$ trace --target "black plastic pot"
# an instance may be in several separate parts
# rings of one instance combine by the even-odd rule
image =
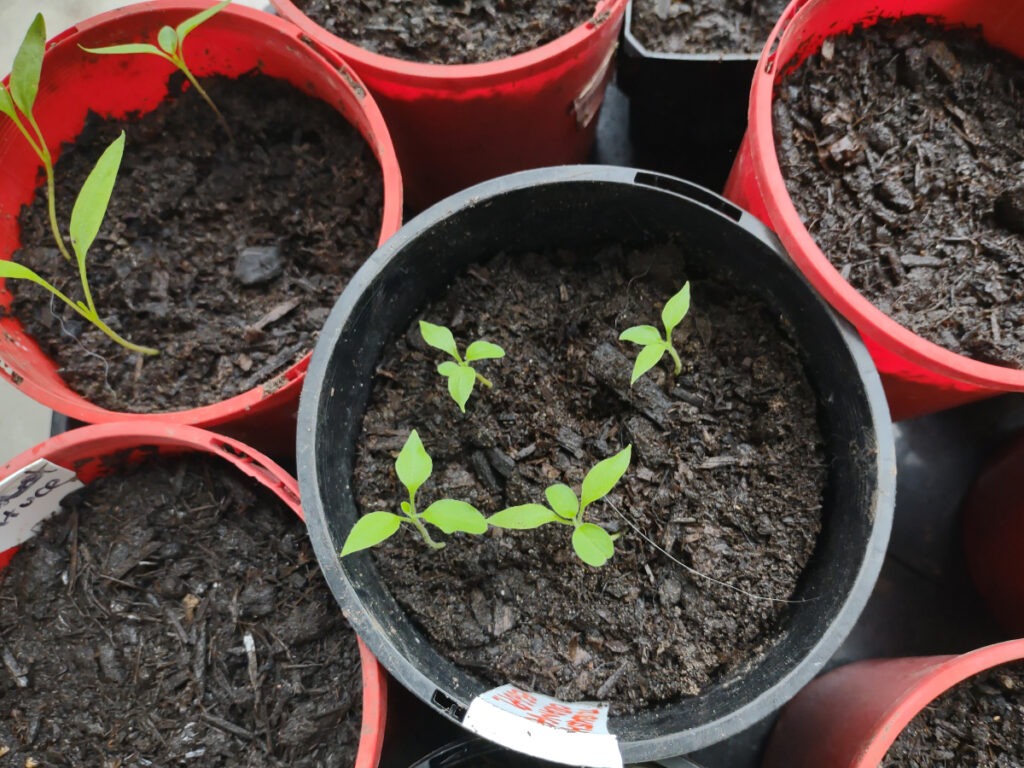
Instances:
[[[445,745],[413,764],[410,768],[557,768],[557,764],[528,757],[510,751],[490,742],[475,738],[470,738]],[[635,765],[628,768],[700,768],[700,766],[685,758],[675,758],[670,762]]]
[[[745,131],[750,87],[760,52],[726,52],[711,54],[681,54],[648,50],[632,33],[633,1],[627,7],[621,38],[617,83],[629,100],[629,131],[635,162],[638,166],[682,177],[715,190],[723,188]]]
[[[355,444],[382,349],[406,329],[420,308],[444,291],[453,276],[471,263],[501,251],[513,254],[534,249],[577,248],[615,241],[631,246],[679,239],[688,251],[688,263],[756,289],[790,329],[818,399],[829,467],[822,534],[798,590],[782,636],[741,678],[722,681],[701,695],[637,715],[610,718],[609,729],[617,738],[624,762],[644,762],[684,754],[725,739],[773,712],[816,674],[841,643],[866,602],[879,571],[891,526],[895,481],[895,461],[891,425],[878,377],[858,336],[826,307],[792,268],[771,233],[755,219],[713,193],[677,179],[623,168],[568,166],[522,173],[489,181],[444,200],[415,218],[379,249],[357,273],[330,314],[313,356],[300,404],[297,460],[303,503],[316,553],[328,582],[350,622],[385,667],[417,697],[454,721],[461,722],[472,700],[491,687],[436,653],[379,581],[372,558],[365,553],[339,560],[337,553],[358,515],[351,488]]]

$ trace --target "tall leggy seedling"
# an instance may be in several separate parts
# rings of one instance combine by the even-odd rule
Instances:
[[[432,473],[432,461],[416,431],[413,430],[400,452],[394,466],[400,482],[407,488],[408,500],[400,503],[401,514],[385,511],[375,511],[362,516],[351,529],[340,553],[342,557],[379,544],[398,531],[403,522],[412,525],[431,549],[440,549],[446,545],[433,539],[424,523],[428,523],[437,527],[447,534],[458,532],[481,534],[487,531],[487,522],[481,513],[474,507],[466,502],[450,499],[443,499],[433,502],[422,512],[418,512],[416,494]]]
[[[192,30],[215,15],[229,4],[231,0],[223,0],[209,8],[183,21],[175,27],[165,26],[160,29],[157,36],[158,47],[147,43],[130,43],[94,48],[81,47],[87,52],[97,54],[150,54],[158,56],[168,61],[178,68],[214,112],[229,138],[233,136],[225,118],[208,94],[202,87],[187,64],[183,49],[184,40]]]

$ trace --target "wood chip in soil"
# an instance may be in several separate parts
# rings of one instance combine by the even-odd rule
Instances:
[[[785,624],[787,603],[754,598],[694,575],[653,548],[654,543],[686,566],[752,595],[784,601],[791,597],[819,533],[826,462],[812,393],[786,333],[763,302],[683,267],[684,254],[671,245],[636,252],[615,244],[595,254],[565,252],[496,258],[458,278],[445,298],[425,309],[421,318],[451,327],[461,347],[481,337],[505,348],[506,358],[479,365],[494,389],[477,386],[462,416],[435,369],[444,355],[423,345],[416,322],[384,355],[363,427],[355,468],[354,489],[361,511],[396,509],[403,496],[392,463],[410,431],[416,428],[433,460],[433,474],[417,495],[422,506],[444,497],[468,501],[487,515],[511,505],[544,501],[544,488],[559,481],[576,488],[594,464],[632,443],[632,466],[608,499],[588,507],[587,518],[623,535],[610,562],[600,570],[584,565],[573,553],[568,529],[556,525],[532,531],[496,531],[475,538],[457,533],[441,551],[432,551],[406,528],[372,552],[385,585],[439,651],[489,686],[510,682],[566,700],[611,700],[613,715],[634,712],[690,695],[737,674],[776,640]],[[664,362],[630,388],[629,379],[637,349],[617,340],[624,327],[658,322],[661,306],[688,278],[692,280],[693,307],[675,337],[685,368],[673,381]]]
[[[380,167],[364,139],[334,109],[280,81],[261,76],[210,79],[204,84],[232,127],[234,143],[227,141],[213,113],[192,88],[181,93],[180,77],[172,78],[171,92],[180,94],[141,118],[115,122],[91,116],[76,144],[63,147],[56,169],[58,217],[65,229],[79,188],[105,147],[124,129],[127,135],[123,162],[103,226],[89,256],[89,282],[101,317],[127,340],[159,349],[160,355],[142,358],[125,350],[38,287],[18,280],[6,283],[15,295],[13,312],[56,363],[67,385],[94,403],[114,411],[153,412],[209,405],[268,382],[310,352],[327,314],[349,278],[375,248],[380,229],[383,200]],[[47,223],[44,184],[33,206],[21,211],[22,248],[13,258],[41,273],[74,299],[81,296],[77,273],[57,252]]]
[[[648,50],[659,52],[693,54],[737,53],[755,55],[759,54],[775,24],[788,4],[788,0],[634,0],[631,31]],[[712,104],[704,108],[714,108]]]
[[[163,460],[98,480],[64,500],[64,509],[22,548],[0,578],[0,751],[8,750],[2,764],[76,767],[174,765],[328,768],[353,765],[359,738],[361,703],[359,654],[355,637],[343,620],[318,569],[302,523],[280,501],[219,460],[193,457]]]
[[[881,768],[959,768],[964,765],[973,768],[1019,768],[1024,765],[1024,663],[1015,662],[978,674],[958,684],[934,700],[907,725],[890,748],[881,764]]]
[[[344,0],[295,0],[295,4],[316,23],[344,40],[374,53],[415,62],[439,64],[461,64],[491,61],[530,51],[565,35],[591,18],[597,4],[592,0],[365,0],[355,3]]]
[[[975,30],[943,29],[918,17],[889,21],[829,39],[820,51],[784,78],[772,108],[776,145],[787,189],[807,229],[842,276],[885,314],[929,341],[976,360],[1019,369],[1024,362],[1024,62],[986,44]]]

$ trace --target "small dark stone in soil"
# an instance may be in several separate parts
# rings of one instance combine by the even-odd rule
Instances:
[[[269,282],[282,274],[284,269],[284,265],[281,256],[280,249],[276,246],[255,246],[244,248],[240,253],[235,264],[234,273],[235,278],[244,286],[252,286]]]

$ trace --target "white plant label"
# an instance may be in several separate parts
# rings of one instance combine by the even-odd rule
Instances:
[[[481,694],[472,701],[463,722],[463,726],[485,738],[520,752],[551,761],[589,768],[623,768],[623,763],[616,737],[608,732],[608,704],[592,702],[564,702],[545,695],[529,692],[512,685],[504,685]]]
[[[60,501],[71,492],[83,486],[74,472],[44,459],[39,459],[0,482],[0,553],[18,545],[32,537],[38,524],[60,510]]]

